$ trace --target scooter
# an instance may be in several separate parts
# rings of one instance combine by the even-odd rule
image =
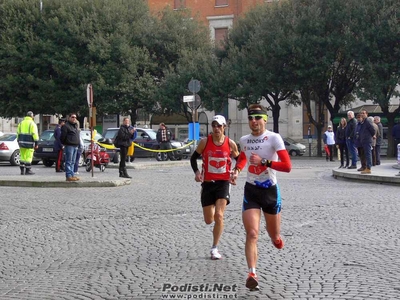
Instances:
[[[105,148],[101,147],[97,142],[93,142],[93,154],[89,146],[85,153],[85,157],[86,157],[85,161],[86,165],[85,168],[88,173],[92,170],[92,159],[93,161],[93,166],[99,168],[104,173],[105,169],[110,161],[110,157]]]

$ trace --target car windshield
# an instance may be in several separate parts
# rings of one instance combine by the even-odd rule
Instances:
[[[155,140],[157,135],[157,132],[154,130],[150,129],[146,129],[144,130],[146,134],[148,134],[151,139]]]
[[[292,144],[296,144],[299,143],[290,138],[285,138],[286,141]]]
[[[104,134],[104,138],[108,139],[106,138],[112,139],[114,138],[119,129],[107,129],[105,133]]]
[[[91,131],[81,131],[80,135],[84,142],[90,142],[91,138]],[[104,137],[101,134],[97,133],[96,132],[94,139],[96,141]]]
[[[55,140],[54,135],[54,131],[51,130],[47,130],[43,132],[40,136],[40,141],[53,141]]]
[[[2,136],[0,136],[0,141],[14,141],[16,137],[16,134],[5,134]]]

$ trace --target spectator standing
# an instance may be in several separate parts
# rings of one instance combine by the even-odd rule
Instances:
[[[172,149],[171,142],[172,133],[171,132],[166,126],[164,123],[160,123],[160,127],[157,132],[157,140],[160,144],[160,149],[163,150],[167,150],[167,152],[168,157],[171,161],[175,160],[174,154],[173,151],[168,151]]]
[[[345,118],[341,118],[340,124],[338,125],[336,134],[335,139],[336,137],[336,144],[338,148],[340,155],[341,164],[340,164],[339,168],[348,168],[349,166],[349,156],[348,149],[346,143],[346,132],[347,122]],[[344,156],[346,156],[346,164],[344,167]]]
[[[64,166],[63,167],[64,160],[63,149],[64,147],[61,141],[61,131],[62,125],[63,127],[65,123],[65,119],[60,118],[62,119],[59,119],[58,124],[54,130],[54,136],[55,140],[54,145],[54,149],[57,153],[57,158],[55,170],[57,172],[61,172],[65,171]]]
[[[37,143],[39,138],[37,126],[34,120],[34,115],[32,111],[28,111],[24,119],[18,124],[17,133],[17,139],[20,149],[20,167],[21,175],[35,175],[31,170],[31,166],[35,149],[37,148]]]
[[[375,130],[372,124],[373,124],[368,118],[368,114],[366,110],[362,110],[361,113],[362,120],[361,127],[359,132],[360,140],[361,147],[363,148],[365,157],[366,164],[366,168],[360,172],[362,173],[360,174],[371,174],[372,160],[372,145],[373,137],[375,134]]]
[[[80,179],[74,175],[74,167],[77,153],[80,142],[80,134],[78,129],[77,121],[77,117],[75,113],[70,113],[68,120],[65,124],[61,129],[61,141],[64,146],[65,161],[66,181],[77,181]]]
[[[355,144],[355,133],[357,122],[355,118],[354,117],[354,112],[352,111],[348,111],[347,116],[348,116],[348,120],[345,132],[346,139],[346,143],[348,150],[348,152],[351,156],[351,165],[347,168],[350,169],[355,169],[358,167],[356,166],[357,160],[357,150]]]
[[[368,120],[372,125],[374,129],[375,134],[374,135],[372,141],[372,147],[371,151],[372,161],[372,166],[376,166],[376,142],[379,135],[379,129],[377,125],[377,124],[374,123],[374,117],[370,116],[369,115]]]
[[[126,165],[126,161],[128,149],[130,146],[136,130],[134,127],[130,126],[130,120],[127,116],[123,119],[123,123],[120,127],[114,141],[114,145],[118,148],[120,149],[120,154],[119,173],[119,177],[129,178],[133,178],[127,173]]]
[[[376,165],[380,165],[381,163],[381,148],[383,136],[383,126],[381,122],[381,118],[379,116],[375,116],[374,118],[374,122],[378,127],[378,131],[379,133],[376,139],[375,153],[376,161]]]
[[[79,170],[79,162],[81,157],[84,150],[84,142],[81,135],[80,134],[81,130],[79,128],[79,134],[80,142],[77,151],[74,167],[74,173],[75,175],[79,175],[78,168]]]
[[[397,146],[400,142],[400,119],[392,129],[392,135],[394,143],[394,156],[396,159],[398,155]]]
[[[361,128],[363,121],[363,117],[362,119],[361,113],[358,113],[356,118],[357,120],[357,124],[355,130],[355,138],[354,142],[355,146],[357,149],[358,155],[360,160],[361,166],[357,171],[364,171],[366,168],[366,162],[364,150],[361,143],[360,138],[360,134]]]
[[[323,140],[324,144],[327,145],[327,146],[329,150],[329,154],[326,150],[326,161],[331,160],[329,161],[334,161],[333,158],[334,152],[333,154],[335,142],[335,136],[331,125],[329,125],[326,132],[324,133]]]

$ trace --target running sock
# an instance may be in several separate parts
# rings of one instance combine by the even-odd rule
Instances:
[[[249,273],[257,274],[256,273],[256,268],[249,268]]]

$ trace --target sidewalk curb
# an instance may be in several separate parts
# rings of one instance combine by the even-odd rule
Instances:
[[[335,179],[356,181],[370,183],[372,182],[378,184],[383,184],[400,185],[400,177],[396,172],[400,167],[396,164],[397,165],[390,164],[386,164],[380,166],[376,168],[372,168],[372,174],[360,174],[360,172],[346,169],[332,170],[332,175]]]
[[[0,186],[19,187],[54,188],[75,188],[79,187],[82,188],[105,187],[117,187],[131,184],[131,179],[125,179],[107,180],[92,178],[87,179],[81,177],[79,181],[71,182],[66,182],[63,176],[61,181],[58,177],[53,179],[48,177],[38,177],[26,179],[26,177],[22,178],[18,176],[10,176],[6,179],[0,178]]]

